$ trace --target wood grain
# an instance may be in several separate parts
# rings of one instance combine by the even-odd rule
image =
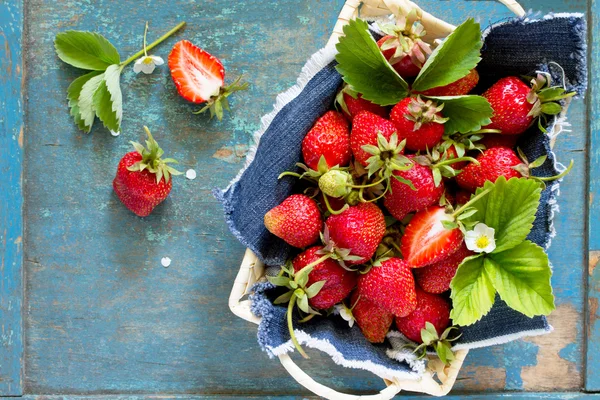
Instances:
[[[588,190],[587,197],[589,202],[588,215],[588,247],[589,267],[587,276],[586,329],[585,333],[587,346],[585,354],[586,365],[585,388],[590,391],[600,391],[600,376],[598,372],[600,368],[600,312],[598,306],[600,298],[600,270],[597,266],[600,253],[600,122],[600,108],[599,102],[600,84],[597,79],[590,79],[589,102],[589,163]],[[590,57],[590,73],[594,75],[600,66],[600,39],[596,34],[591,34],[589,51]],[[591,0],[589,9],[590,27],[590,32],[597,32],[600,27],[600,2],[596,0]]]
[[[21,1],[1,2],[0,3],[0,223],[0,395],[22,395],[21,369],[23,348],[22,337],[22,321],[21,314],[23,293],[22,288],[23,234],[22,211],[23,200],[22,191],[23,123],[23,99],[21,91],[23,68],[21,46],[23,9]]]
[[[25,146],[25,219],[28,223],[24,238],[27,304],[25,319],[25,392],[37,394],[195,394],[197,399],[280,395],[301,396],[307,393],[289,378],[276,360],[271,360],[257,348],[255,326],[236,318],[227,310],[227,296],[244,251],[224,225],[221,209],[210,193],[212,188],[225,186],[238,172],[260,116],[269,111],[276,95],[293,84],[305,60],[325,43],[343,1],[274,1],[154,1],[142,6],[135,0],[81,2],[75,1],[27,0],[26,45],[28,113],[22,138]],[[586,196],[586,125],[584,100],[574,99],[569,114],[573,132],[562,136],[556,145],[559,161],[576,160],[576,167],[564,181],[556,223],[557,233],[550,255],[554,268],[553,281],[560,311],[552,321],[559,333],[550,348],[536,341],[521,341],[471,352],[456,390],[461,393],[506,390],[579,390],[584,372],[584,282],[588,269],[584,229]],[[64,99],[68,83],[81,72],[58,61],[51,44],[56,32],[69,29],[97,30],[114,43],[123,58],[139,50],[145,20],[150,21],[150,41],[183,19],[189,23],[185,29],[152,52],[165,58],[174,42],[185,37],[223,59],[229,82],[241,73],[253,84],[249,92],[231,96],[233,111],[222,123],[189,113],[197,108],[178,97],[165,66],[151,75],[136,76],[129,67],[123,75],[124,106],[123,135],[113,139],[97,122],[89,136],[75,130]],[[193,168],[199,173],[196,180],[177,179],[171,197],[149,217],[141,220],[126,210],[112,193],[111,185],[118,159],[130,149],[129,140],[140,140],[144,123],[150,127],[166,152],[182,162],[182,169]],[[337,367],[326,357],[312,351],[310,360],[298,363],[319,382],[353,393],[371,393],[381,388],[382,382],[368,373]],[[511,15],[497,2],[422,0],[421,7],[456,24],[468,16],[479,16],[484,25]],[[587,1],[523,1],[524,8],[548,11],[586,11]],[[547,370],[557,363],[574,372],[574,379],[555,380]],[[174,259],[168,270],[159,265],[164,255]],[[539,395],[548,398],[566,398],[561,395]],[[6,159],[0,147],[0,164]],[[518,398],[535,398],[519,392]],[[493,398],[493,394],[471,398]]]

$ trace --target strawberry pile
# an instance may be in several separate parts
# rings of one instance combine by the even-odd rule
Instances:
[[[561,178],[566,173],[550,178],[534,178],[529,171],[544,164],[545,156],[530,163],[516,145],[521,136],[530,134],[536,120],[543,130],[548,115],[556,115],[563,109],[559,101],[574,94],[550,85],[550,75],[541,73],[528,82],[517,76],[502,77],[489,88],[477,89],[479,77],[476,67],[481,46],[480,26],[469,19],[437,47],[423,40],[425,33],[416,15],[409,15],[397,25],[383,29],[387,35],[375,43],[362,20],[350,21],[338,46],[338,69],[345,81],[331,109],[319,117],[302,142],[303,163],[296,164],[300,170],[281,173],[280,179],[299,178],[298,191],[265,214],[264,225],[272,233],[299,250],[270,282],[288,289],[275,300],[275,304],[288,304],[288,325],[294,346],[305,356],[293,332],[293,315],[298,307],[298,324],[340,310],[352,317],[368,341],[382,344],[393,325],[420,350],[432,345],[443,361],[451,361],[450,342],[456,338],[450,323],[465,309],[453,312],[453,302],[465,293],[454,293],[453,280],[461,266],[487,257],[497,261],[509,254],[494,255],[493,237],[480,235],[476,241],[464,240],[485,229],[497,232],[500,250],[509,250],[516,236],[529,233],[531,218],[522,223],[526,226],[513,236],[502,226],[492,224],[505,218],[485,211],[486,196],[499,196],[505,185],[521,185],[527,196],[538,199],[542,181]],[[475,320],[490,310],[482,309]],[[498,287],[501,296],[508,292]],[[461,58],[447,56],[456,52]],[[533,218],[537,203],[532,204]]]

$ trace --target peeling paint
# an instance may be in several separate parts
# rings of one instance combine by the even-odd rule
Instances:
[[[453,390],[460,390],[463,388],[467,388],[471,391],[500,391],[505,389],[506,377],[506,372],[503,368],[499,368],[486,366],[480,366],[464,365],[461,369]]]
[[[239,163],[243,161],[248,151],[248,145],[241,144],[237,144],[233,146],[225,146],[219,149],[214,153],[212,157],[229,163]]]
[[[21,125],[18,138],[18,144],[21,149],[23,148],[24,131],[24,127],[25,126]]]
[[[592,337],[592,330],[597,321],[599,317],[598,314],[599,302],[598,298],[594,297],[590,297],[588,300],[589,308],[589,319],[587,327],[587,335],[588,337]]]
[[[521,374],[523,382],[523,389],[528,390],[550,391],[559,388],[563,390],[578,390],[582,384],[582,376],[579,367],[581,352],[581,338],[577,328],[578,322],[580,317],[575,308],[567,303],[558,306],[548,318],[549,322],[555,329],[551,334],[528,338],[524,340],[540,346],[535,365],[523,368]],[[561,356],[567,348],[569,356],[567,360]],[[573,346],[577,347],[576,356],[573,355]]]
[[[591,277],[597,265],[600,260],[600,251],[596,250],[594,251],[590,251],[589,254],[589,274]]]

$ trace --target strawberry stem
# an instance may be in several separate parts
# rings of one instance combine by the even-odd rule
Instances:
[[[347,187],[358,189],[365,188],[373,187],[378,185],[385,181],[387,178],[384,177],[378,181],[369,184],[363,185],[354,185],[348,184]]]
[[[144,45],[144,48],[133,55],[124,61],[120,64],[120,68],[122,71],[124,67],[134,61],[141,56],[145,54],[147,55],[147,52],[165,40],[176,32],[184,26],[185,26],[186,22],[179,22],[175,27],[147,46]],[[145,39],[146,34],[143,38]]]
[[[278,179],[280,179],[286,176],[292,176],[298,178],[302,178],[302,175],[299,174],[294,172],[288,171],[281,173],[278,177]]]
[[[480,129],[480,130],[469,132],[468,135],[482,134],[489,133],[501,133],[502,131],[498,129]]]
[[[324,261],[332,257],[333,255],[333,253],[329,253],[312,262],[308,264],[295,273],[297,275],[301,273],[302,271],[307,269],[312,268]]]
[[[537,180],[544,181],[552,181],[560,179],[567,175],[571,170],[574,165],[574,160],[571,160],[569,166],[563,172],[558,175],[550,177],[533,177]]]
[[[325,204],[328,211],[333,215],[338,215],[345,211],[345,210],[349,208],[349,205],[347,204],[344,205],[341,209],[336,211],[332,209],[332,208],[329,202],[328,197],[325,193],[322,193]]]
[[[287,314],[287,320],[288,328],[292,342],[294,346],[303,357],[307,359],[309,358],[300,345],[295,335],[294,330],[292,317],[294,308],[296,301],[296,295],[293,293],[288,305]]]
[[[471,198],[467,203],[463,205],[453,213],[451,215],[452,218],[456,218],[459,214],[476,202],[481,198],[488,194],[492,189],[491,188],[483,191],[474,197]]]
[[[433,165],[433,166],[437,167],[447,165],[449,165],[460,162],[467,161],[471,162],[477,165],[479,165],[479,163],[475,158],[466,156],[465,157],[455,158],[439,162]]]

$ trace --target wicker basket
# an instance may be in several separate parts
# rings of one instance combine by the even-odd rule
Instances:
[[[426,372],[422,378],[416,381],[406,380],[385,381],[387,387],[377,394],[360,396],[356,395],[343,394],[316,382],[295,364],[288,354],[279,355],[280,362],[292,377],[300,384],[315,394],[330,400],[387,400],[392,398],[401,391],[407,391],[424,393],[436,396],[444,396],[452,389],[460,369],[469,350],[460,350],[455,353],[455,360],[447,367],[438,359],[429,360]],[[255,316],[250,310],[250,300],[242,300],[249,292],[252,286],[257,282],[265,279],[265,266],[252,251],[247,249],[232,289],[229,299],[229,307],[233,313],[243,319],[256,324],[260,324],[260,318]],[[342,34],[344,25],[350,20],[359,15],[359,7],[362,3],[360,11],[360,17],[370,17],[405,14],[414,9],[420,10],[419,6],[408,0],[347,0],[339,16],[327,45],[335,44]],[[422,22],[426,29],[428,39],[434,39],[447,36],[456,27],[422,10]],[[526,15],[524,9],[514,0],[499,0],[518,16]]]

